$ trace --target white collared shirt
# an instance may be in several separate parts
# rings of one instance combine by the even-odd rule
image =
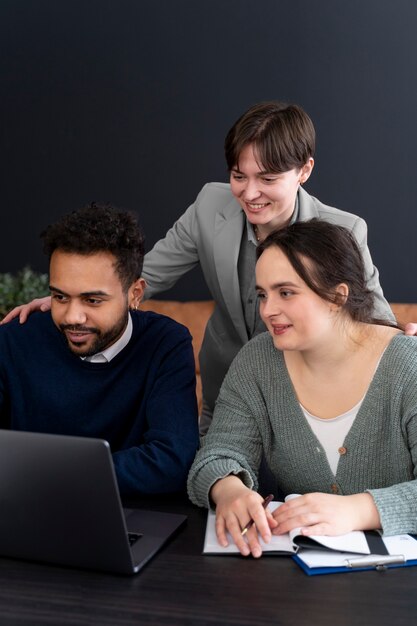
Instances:
[[[101,352],[99,352],[91,356],[81,357],[81,359],[92,363],[103,363],[110,362],[129,342],[131,338],[133,330],[133,325],[130,313],[129,312],[128,318],[128,322],[125,330],[118,340],[107,348]]]

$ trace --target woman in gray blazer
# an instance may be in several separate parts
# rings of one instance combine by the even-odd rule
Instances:
[[[262,240],[273,230],[297,221],[304,221],[316,217],[347,227],[354,233],[363,255],[368,286],[375,293],[376,315],[381,318],[394,319],[380,287],[377,269],[373,265],[367,245],[367,227],[364,220],[354,215],[325,205],[301,188],[311,174],[314,165],[315,131],[311,119],[299,106],[273,102],[256,104],[240,117],[230,130],[225,140],[225,153],[230,176],[230,184],[212,183],[205,185],[195,201],[145,257],[143,275],[147,283],[145,296],[149,298],[172,287],[181,276],[199,264],[216,305],[214,312],[208,323],[200,355],[200,360],[204,405],[200,432],[206,433],[222,381],[235,355],[249,339],[266,329],[259,317],[255,286],[255,252],[257,243]],[[37,308],[49,308],[48,302],[36,300],[27,307],[19,307],[6,317],[5,322],[19,313],[23,322],[29,312]]]
[[[254,336],[264,331],[265,327],[259,317],[255,285],[255,253],[257,243],[265,238],[271,231],[297,221],[304,221],[316,217],[347,227],[353,232],[363,255],[368,286],[375,294],[375,313],[379,318],[394,319],[392,312],[382,293],[377,270],[374,266],[367,245],[367,227],[365,221],[355,215],[325,205],[302,189],[314,167],[315,133],[311,119],[299,106],[268,102],[254,106],[241,116],[228,133],[225,143],[226,160],[230,174],[230,184],[210,183],[204,186],[195,201],[145,257],[143,275],[147,283],[146,297],[150,297],[173,286],[181,276],[199,264],[216,305],[214,312],[207,326],[200,354],[200,361],[204,406],[200,424],[202,435],[207,430],[222,381],[233,359],[244,344]]]

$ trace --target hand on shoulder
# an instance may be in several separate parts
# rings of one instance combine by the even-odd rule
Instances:
[[[406,324],[404,330],[405,335],[410,336],[416,336],[417,334],[417,323],[410,322]]]
[[[0,324],[4,324],[9,322],[16,317],[19,316],[19,320],[21,324],[25,323],[31,313],[39,310],[43,312],[50,310],[51,306],[51,300],[50,295],[42,298],[37,298],[26,304],[20,305],[12,309],[3,319]]]

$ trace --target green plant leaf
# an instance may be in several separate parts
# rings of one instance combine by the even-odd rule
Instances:
[[[49,279],[48,274],[33,271],[29,266],[26,266],[15,273],[0,273],[0,317],[2,317],[14,307],[29,302],[35,298],[41,297],[49,294]]]

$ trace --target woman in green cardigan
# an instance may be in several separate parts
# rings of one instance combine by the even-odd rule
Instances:
[[[385,534],[417,533],[417,344],[416,337],[406,337],[398,327],[372,318],[373,296],[366,286],[362,257],[355,240],[346,228],[318,220],[293,224],[271,234],[260,244],[257,254],[256,282],[261,314],[268,331],[250,341],[236,357],[224,381],[216,407],[213,422],[191,469],[188,484],[190,498],[199,506],[216,506],[216,531],[220,545],[227,545],[227,530],[243,555],[261,556],[259,535],[268,542],[272,534],[280,534],[301,526],[304,535],[335,535],[357,530],[381,528]],[[261,495],[257,493],[258,468],[263,455],[276,481],[276,488],[285,495],[296,493],[302,495],[287,502],[273,514],[263,508]],[[244,538],[241,531],[251,518],[255,523]]]

